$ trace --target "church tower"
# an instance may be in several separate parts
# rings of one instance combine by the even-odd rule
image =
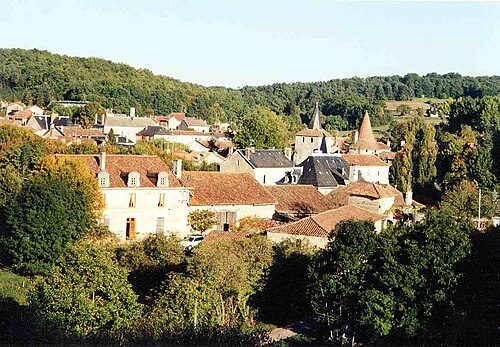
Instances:
[[[331,134],[330,134],[322,128],[318,103],[316,103],[312,118],[307,128],[304,129],[297,133],[295,139],[295,148],[294,163],[298,165],[300,164],[311,155],[315,153],[329,153],[334,144],[334,139]]]

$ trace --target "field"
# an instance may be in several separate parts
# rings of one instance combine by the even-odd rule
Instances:
[[[26,278],[5,270],[0,270],[0,301],[10,300],[14,301],[20,305],[27,305],[27,295],[31,281]]]
[[[391,111],[395,111],[399,105],[406,105],[411,106],[412,110],[416,110],[421,107],[424,111],[430,108],[430,106],[427,102],[437,103],[441,103],[445,101],[444,99],[430,98],[415,98],[409,101],[402,101],[388,100],[385,102],[386,106],[385,109]]]

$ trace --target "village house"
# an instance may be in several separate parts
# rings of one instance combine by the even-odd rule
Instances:
[[[131,108],[129,115],[123,114],[106,114],[104,122],[104,128],[103,130],[106,135],[113,129],[113,133],[117,136],[120,135],[125,137],[133,143],[137,142],[137,134],[142,130],[148,126],[156,125],[155,121],[148,117],[135,117],[135,108]]]
[[[109,227],[110,231],[117,235],[122,240],[129,240],[140,239],[148,235],[155,234],[176,235],[183,237],[189,235],[189,227],[187,221],[189,194],[189,189],[183,186],[180,180],[180,161],[176,162],[176,176],[158,156],[136,155],[110,155],[102,152],[100,155],[56,155],[57,158],[67,158],[82,161],[95,176],[105,200],[105,207],[102,217],[101,222]]]
[[[385,225],[387,217],[383,215],[371,212],[354,205],[348,205],[320,213],[313,216],[307,217],[294,222],[270,228],[266,230],[267,238],[274,242],[281,242],[287,239],[296,240],[305,240],[312,246],[319,248],[325,248],[328,242],[328,238],[330,234],[335,228],[338,223],[349,220],[370,221],[374,223],[376,232],[380,232]]]
[[[295,144],[294,163],[299,165],[311,155],[315,153],[333,153],[338,149],[335,145],[335,139],[332,135],[322,128],[318,103],[316,103],[315,109],[311,120],[307,128],[304,129],[297,133],[295,137]]]
[[[168,129],[173,130],[177,129],[186,116],[185,113],[180,112],[176,112],[174,113],[170,113],[169,115],[165,116],[154,116],[153,119],[160,125]]]
[[[395,188],[389,185],[366,182],[354,182],[344,187],[340,187],[329,194],[327,196],[331,204],[337,206],[356,205],[370,211],[381,214],[387,214],[392,209],[408,210],[414,208],[420,207],[422,205],[412,200],[406,202],[402,193]]]
[[[300,168],[296,168],[291,160],[281,150],[271,149],[256,149],[248,148],[244,150],[237,150],[229,156],[225,163],[221,163],[220,171],[226,173],[250,173],[261,185],[273,185],[283,183],[296,183],[300,174]]]
[[[19,102],[13,102],[11,103],[7,103],[4,108],[4,111],[7,116],[12,115],[17,112],[24,110],[25,106],[23,103]]]
[[[141,140],[150,141],[154,139],[159,139],[166,140],[170,137],[171,133],[166,129],[162,126],[158,125],[149,125],[136,134],[136,139]]]
[[[217,223],[216,230],[228,231],[231,224],[237,223],[238,220],[245,217],[257,217],[267,219],[271,219],[275,211],[276,201],[270,193],[263,187],[248,173],[229,173],[198,171],[185,171],[182,175],[182,180],[186,186],[193,190],[189,203],[189,211],[208,209],[217,212]]]
[[[201,147],[200,142],[209,142],[212,137],[210,133],[203,132],[199,132],[183,130],[169,130],[167,135],[163,137],[166,141],[179,143],[187,145],[191,150],[196,151],[205,151],[210,150],[205,146]]]
[[[181,122],[177,128],[179,130],[191,130],[196,132],[205,133],[209,133],[210,131],[210,127],[206,122],[205,120],[199,119],[192,117],[185,117]]]
[[[283,222],[293,221],[331,209],[333,205],[330,200],[322,194],[312,185],[298,185],[282,185],[266,186],[266,188],[276,200],[277,204],[275,208],[275,213],[273,219]]]
[[[351,182],[370,182],[384,184],[389,184],[389,164],[383,161],[375,155],[371,154],[342,154],[343,168],[345,175],[349,180]]]
[[[354,154],[375,155],[381,158],[387,159],[394,158],[394,154],[391,151],[390,143],[388,140],[386,143],[378,142],[376,141],[372,130],[370,118],[368,112],[365,112],[359,131],[354,132],[353,140],[353,144],[349,148],[349,154]]]
[[[43,115],[44,113],[44,109],[36,105],[32,105],[27,108],[27,109],[32,112],[33,115]]]

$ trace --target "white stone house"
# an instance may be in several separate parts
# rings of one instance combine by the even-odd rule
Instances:
[[[390,165],[380,159],[375,155],[351,154],[343,154],[342,159],[344,166],[345,174],[348,178],[350,182],[368,182],[384,184],[389,184],[389,169]]]
[[[297,183],[298,177],[301,169],[294,166],[293,162],[280,150],[270,149],[254,149],[248,148],[244,150],[238,150],[232,153],[225,162],[221,164],[220,171],[226,173],[250,173],[261,185],[274,185],[280,183]]]
[[[137,141],[137,134],[142,130],[148,126],[152,126],[157,125],[153,119],[145,117],[135,117],[132,113],[131,115],[121,114],[106,114],[104,122],[104,133],[108,135],[112,128],[113,132],[116,136],[120,135],[125,137],[134,143]]]
[[[230,225],[245,217],[257,217],[267,219],[271,219],[275,211],[276,201],[271,194],[254,179],[250,174],[244,173],[229,173],[194,171],[186,171],[182,173],[182,180],[186,186],[192,189],[189,204],[189,211],[208,209],[216,212],[218,223],[215,229],[225,231],[229,230]]]
[[[196,132],[207,133],[211,132],[210,131],[210,127],[206,122],[205,120],[199,119],[192,117],[185,117],[181,122],[178,127],[179,130],[192,130]]]
[[[95,176],[105,200],[105,208],[102,216],[101,223],[106,224],[110,230],[122,240],[129,240],[140,239],[152,234],[174,234],[183,237],[189,234],[189,227],[187,221],[189,194],[189,189],[183,186],[179,179],[158,156],[132,155],[108,155],[102,153],[98,155],[56,155],[57,158],[68,158],[82,161]],[[180,162],[176,162],[176,170],[180,175]]]

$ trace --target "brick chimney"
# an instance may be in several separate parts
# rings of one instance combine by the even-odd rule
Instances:
[[[245,148],[245,157],[248,159],[250,159],[252,153],[254,153],[254,148]]]
[[[284,151],[285,156],[290,160],[292,160],[292,153],[293,153],[291,148],[290,147],[286,147]]]

